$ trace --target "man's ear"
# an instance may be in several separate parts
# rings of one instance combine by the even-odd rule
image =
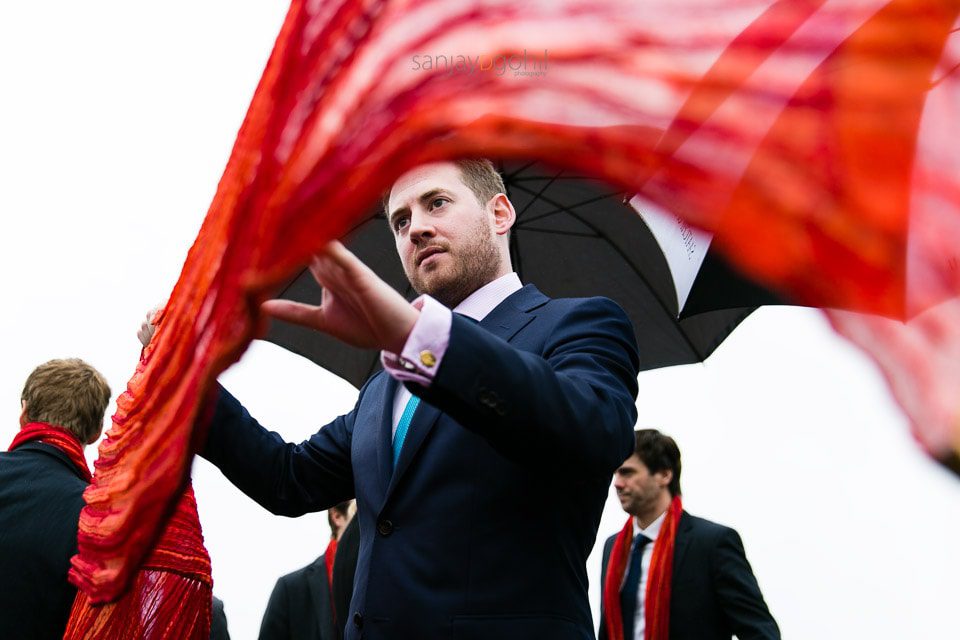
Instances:
[[[673,474],[672,470],[668,469],[660,470],[656,474],[660,480],[661,487],[668,487],[671,482],[673,478]]]
[[[23,427],[29,423],[28,412],[27,406],[26,402],[22,400],[21,403],[22,409],[19,422],[21,427]]]
[[[505,235],[514,225],[516,218],[516,213],[512,203],[505,194],[501,193],[493,197],[488,203],[488,207],[491,207],[494,218],[494,230],[497,235]]]

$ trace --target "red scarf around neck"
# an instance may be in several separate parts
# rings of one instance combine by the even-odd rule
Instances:
[[[33,422],[25,425],[15,437],[7,450],[12,451],[29,442],[37,441],[54,447],[66,454],[84,480],[88,483],[92,480],[92,476],[83,453],[83,448],[76,436],[66,428],[42,422]]]
[[[679,495],[673,498],[655,542],[646,587],[644,614],[645,622],[645,640],[669,640],[669,610],[674,549],[677,529],[682,510],[682,501]],[[631,516],[616,538],[610,556],[603,591],[605,624],[609,640],[633,640],[624,638],[619,593],[627,569],[633,538],[633,517]]]

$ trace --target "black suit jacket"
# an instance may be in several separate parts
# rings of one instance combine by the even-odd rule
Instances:
[[[210,640],[230,640],[223,601],[213,595],[212,602]]]
[[[344,636],[345,626],[349,616],[349,606],[353,591],[360,541],[359,522],[358,518],[352,518],[338,542],[332,578],[332,594],[334,621],[338,639],[342,640]]]
[[[741,640],[779,640],[780,632],[764,601],[756,579],[747,560],[739,534],[733,529],[691,515],[684,511],[679,522],[674,552],[670,609],[670,640],[728,640],[734,635]],[[607,538],[603,551],[601,589],[605,581],[615,535]],[[602,601],[599,639],[606,640],[605,605]]]
[[[71,557],[77,552],[77,534],[79,514],[83,504],[82,493],[88,485],[66,454],[55,447],[37,442],[30,442],[11,452],[0,453],[0,575],[4,581],[0,593],[0,638],[19,638],[37,640],[62,638],[76,591],[67,581]]]
[[[334,625],[331,602],[331,595],[326,571],[325,552],[308,566],[281,577],[277,582],[271,595],[260,628],[259,640],[335,640],[337,637]]]
[[[592,549],[612,472],[632,451],[638,357],[631,324],[618,305],[604,298],[551,300],[529,285],[504,300],[478,324],[454,313],[448,347],[430,388],[410,387],[423,400],[414,417],[395,471],[392,464],[392,405],[398,382],[385,373],[376,374],[361,390],[355,408],[297,446],[262,428],[227,392],[221,392],[203,455],[219,467],[233,483],[274,513],[293,516],[321,510],[356,496],[361,543],[346,638],[391,639],[415,638],[589,640],[594,636],[587,592],[586,558]]]

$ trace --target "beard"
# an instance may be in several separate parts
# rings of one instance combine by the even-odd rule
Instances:
[[[448,246],[444,247],[451,263],[444,268],[436,268],[429,272],[423,273],[414,266],[412,272],[405,269],[407,277],[416,292],[429,295],[451,309],[455,307],[476,290],[495,279],[501,268],[501,255],[495,243],[492,230],[481,219],[468,237],[474,237],[474,243],[454,249]]]

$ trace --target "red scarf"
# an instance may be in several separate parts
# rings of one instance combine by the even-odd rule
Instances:
[[[332,538],[329,543],[324,555],[328,584],[332,589],[332,581],[335,558],[338,542],[336,538]]]
[[[655,542],[646,587],[644,612],[645,622],[645,640],[669,640],[669,611],[674,550],[677,528],[682,510],[681,496],[675,496],[667,510],[665,518]],[[616,538],[610,556],[603,591],[605,623],[609,640],[633,640],[624,638],[619,593],[626,571],[633,539],[633,518],[630,517]]]
[[[21,431],[17,434],[7,450],[12,451],[28,442],[37,441],[54,447],[66,454],[84,480],[88,483],[92,481],[92,476],[83,453],[83,448],[76,436],[66,428],[42,422],[32,422],[22,427]]]
[[[204,546],[193,489],[188,485],[181,495],[161,534],[134,577],[131,585],[116,601],[96,604],[85,591],[90,585],[80,583],[63,640],[94,640],[114,638],[135,638],[147,640],[209,640],[211,618],[212,586],[210,559]],[[92,569],[83,566],[82,560],[75,556],[72,562],[77,575],[87,575]],[[92,534],[81,526],[79,539],[84,540]],[[88,492],[97,490],[94,484]]]

